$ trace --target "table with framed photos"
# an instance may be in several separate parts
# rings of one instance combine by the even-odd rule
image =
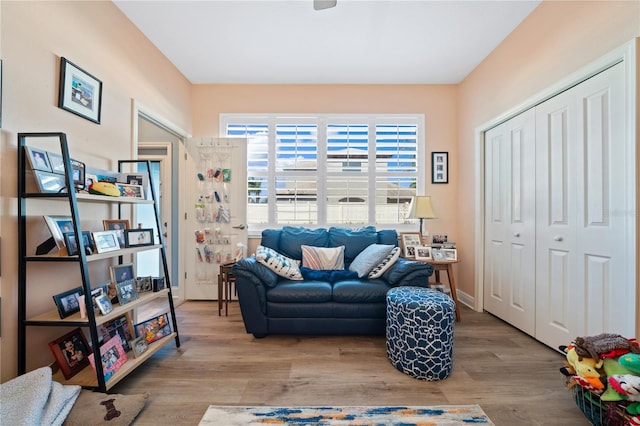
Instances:
[[[453,269],[453,264],[457,263],[460,261],[456,258],[455,260],[448,260],[418,259],[419,260],[427,263],[433,266],[436,284],[441,284],[440,273],[442,271],[446,272],[450,288],[451,296],[455,304],[456,318],[457,322],[461,321],[460,309],[458,304],[456,287]]]

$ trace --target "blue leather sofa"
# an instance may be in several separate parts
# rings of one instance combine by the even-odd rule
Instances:
[[[427,286],[428,278],[433,272],[432,266],[423,262],[412,261],[399,257],[380,278],[373,279],[353,277],[332,281],[313,279],[298,281],[283,278],[261,263],[254,256],[240,260],[233,267],[240,307],[246,331],[259,338],[271,334],[285,334],[380,335],[385,333],[386,293],[390,288],[401,286]],[[355,230],[339,227],[312,229],[301,227],[285,227],[281,229],[270,229],[263,231],[261,245],[272,249],[292,259],[301,260],[301,246],[332,247],[345,246],[344,259],[346,270],[360,252],[372,244],[387,244],[398,246],[398,236],[396,230],[378,230],[371,226]]]

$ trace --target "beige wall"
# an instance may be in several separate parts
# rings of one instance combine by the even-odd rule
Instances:
[[[18,132],[67,132],[71,155],[91,166],[112,169],[117,167],[116,159],[131,158],[131,126],[132,97],[151,110],[186,130],[191,128],[190,84],[177,70],[128,20],[111,1],[76,2],[45,1],[41,2],[23,2],[1,1],[1,48],[3,63],[3,122],[0,158],[2,162],[0,221],[2,232],[2,277],[0,293],[2,297],[2,332],[0,352],[0,382],[15,376],[17,368],[16,334],[17,305],[16,149]],[[98,125],[58,108],[57,103],[59,64],[61,55],[103,81],[102,124]],[[48,362],[52,358],[42,340],[39,346],[28,348],[32,364]],[[36,276],[42,276],[41,286],[61,285],[50,278],[52,271],[58,276],[60,270],[46,265],[36,265]],[[67,329],[49,328],[46,332],[34,329],[34,333],[59,335]],[[48,288],[46,300],[34,302],[53,308]],[[66,285],[80,285],[77,271]],[[29,298],[38,298],[34,291]]]
[[[640,2],[595,1],[591,2],[571,1],[545,1],[459,85],[458,116],[459,138],[458,142],[459,162],[458,222],[459,242],[465,249],[457,277],[458,289],[473,295],[475,278],[474,271],[475,260],[473,252],[475,230],[473,218],[467,213],[474,210],[474,159],[475,129],[485,123],[523,102],[607,53],[640,35]]]

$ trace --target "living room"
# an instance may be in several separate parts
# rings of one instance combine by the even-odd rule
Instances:
[[[455,271],[460,292],[474,297],[477,270],[474,250],[477,225],[469,213],[474,211],[475,159],[476,128],[502,114],[611,51],[640,36],[640,10],[637,2],[566,2],[544,1],[475,69],[458,85],[195,85],[190,83],[126,17],[115,5],[108,1],[82,2],[3,2],[0,7],[3,70],[2,113],[2,148],[0,152],[0,171],[2,175],[1,234],[1,271],[0,283],[2,336],[0,351],[0,381],[5,382],[17,374],[16,334],[17,266],[16,195],[16,136],[17,132],[62,131],[67,133],[74,155],[97,167],[112,168],[118,159],[132,157],[132,100],[194,136],[207,137],[218,135],[219,125],[216,118],[222,113],[265,112],[305,113],[313,112],[354,113],[422,113],[427,118],[426,135],[431,151],[448,151],[450,156],[450,183],[429,188],[443,214],[433,226],[435,231],[448,231],[465,254]],[[99,126],[57,108],[57,88],[60,57],[66,57],[98,76],[104,82],[103,119]],[[32,363],[46,362],[47,354],[42,351]]]

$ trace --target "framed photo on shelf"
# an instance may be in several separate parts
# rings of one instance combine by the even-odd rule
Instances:
[[[151,292],[153,289],[152,281],[153,281],[151,276],[147,276],[149,277],[136,277],[136,289],[138,293],[139,294],[147,292]]]
[[[73,232],[73,222],[71,216],[43,216],[46,223],[58,248],[65,248],[65,243],[63,235],[67,232]]]
[[[65,232],[63,236],[68,255],[71,256],[80,254],[78,248],[79,248],[75,232]],[[94,248],[93,239],[90,231],[82,231],[82,239],[85,249],[85,254],[89,255],[93,254]]]
[[[103,253],[118,250],[120,249],[117,233],[116,231],[97,231],[92,233],[97,253]]]
[[[420,232],[404,232],[400,234],[402,252],[403,256],[407,258],[415,258],[415,247],[422,246],[422,237]]]
[[[47,152],[47,154],[51,168],[51,172],[58,174],[64,174],[65,172],[64,164],[62,155],[55,153],[51,152]]]
[[[125,281],[134,279],[136,277],[134,269],[134,263],[126,263],[128,264],[111,265],[110,268],[111,281],[114,283],[119,283]]]
[[[132,353],[133,351],[134,358],[136,358],[143,354],[148,348],[148,346],[143,335],[134,339],[129,342],[129,345],[132,349]]]
[[[66,192],[66,187],[65,176],[58,174],[49,172],[41,171],[33,171],[37,189],[38,187],[39,192],[46,193],[57,193]]]
[[[115,184],[120,192],[120,196],[123,197],[139,198],[142,199],[144,198],[143,185],[137,185],[125,183],[116,182]]]
[[[105,381],[109,380],[117,370],[121,368],[126,363],[128,359],[120,340],[120,336],[114,336],[101,346],[99,350]],[[95,364],[95,358],[93,352],[88,358],[94,370],[96,369]]]
[[[91,362],[88,359],[91,353],[86,339],[81,329],[77,328],[49,343],[49,346],[64,377],[68,380],[84,368]]]
[[[59,92],[58,107],[96,123],[100,125],[101,112],[102,82],[62,56],[60,64],[60,71]]]
[[[416,246],[415,249],[415,259],[418,260],[431,260],[431,247],[427,246]]]
[[[85,188],[85,164],[79,161],[71,159],[72,174],[74,183],[74,187],[81,190]]]
[[[118,236],[118,241],[121,247],[126,247],[125,236],[124,231],[130,228],[130,224],[129,220],[123,219],[114,219],[112,220],[103,220],[103,224],[104,230],[112,230],[117,232]]]
[[[80,311],[78,297],[83,294],[82,287],[78,287],[53,296],[54,301],[61,319],[63,319],[75,313]]]
[[[169,314],[165,313],[135,325],[136,337],[143,337],[147,344],[149,344],[169,335],[172,333],[168,315]]]
[[[432,248],[431,253],[433,262],[434,261],[445,261],[446,259],[442,249],[436,248]]]
[[[131,247],[146,246],[153,245],[153,231],[152,227],[147,229],[128,229],[124,231],[125,247]]]
[[[104,323],[98,327],[99,340],[105,342],[116,335],[120,337],[121,343],[125,352],[129,352],[131,349],[130,342],[135,336],[133,325],[128,313],[127,313]]]
[[[138,299],[138,294],[136,288],[136,284],[135,279],[129,279],[124,281],[118,282],[116,284],[116,288],[117,290],[119,303],[121,306],[131,302]]]
[[[448,183],[448,152],[432,152],[432,184],[444,184]]]
[[[94,302],[97,307],[99,311],[102,315],[106,315],[113,310],[113,306],[109,298],[106,293],[100,293],[94,297]]]
[[[432,244],[435,245],[442,245],[447,243],[448,241],[448,235],[446,234],[433,234],[432,237]]]
[[[30,166],[33,171],[38,170],[48,172],[52,172],[50,162],[47,153],[47,151],[29,146],[25,146],[26,155],[28,159]]]

